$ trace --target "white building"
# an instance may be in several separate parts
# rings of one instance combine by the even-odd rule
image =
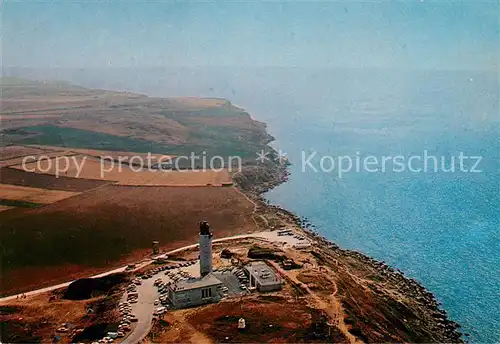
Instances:
[[[168,292],[168,296],[173,306],[177,308],[182,308],[210,303],[219,301],[222,297],[220,293],[223,283],[212,274],[212,239],[213,235],[210,229],[210,225],[204,220],[200,225],[199,255],[200,255],[200,277],[180,281],[170,286]]]
[[[255,287],[257,290],[262,292],[280,290],[283,284],[281,279],[276,273],[273,269],[264,262],[260,261],[261,262],[254,262],[249,264],[244,267],[245,272],[249,277],[249,283],[250,287]]]
[[[182,308],[210,303],[219,301],[222,297],[220,293],[220,289],[223,285],[221,281],[211,274],[209,274],[203,277],[185,280],[177,283],[171,286],[168,293],[170,301],[175,308]]]

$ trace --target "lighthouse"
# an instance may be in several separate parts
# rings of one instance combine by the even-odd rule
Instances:
[[[207,221],[202,221],[200,224],[199,254],[200,256],[200,275],[204,276],[212,272],[212,240],[213,234],[210,230],[210,226]]]

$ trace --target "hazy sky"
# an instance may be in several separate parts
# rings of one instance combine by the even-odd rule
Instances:
[[[499,51],[499,6],[498,2],[463,1],[449,2],[439,1],[431,2],[381,3],[359,2],[355,3],[329,2],[297,3],[214,3],[159,1],[43,1],[14,1],[4,0],[2,12],[3,20],[3,65],[26,67],[75,67],[80,68],[118,66],[149,67],[166,66],[308,66],[372,67],[462,69],[498,69]]]

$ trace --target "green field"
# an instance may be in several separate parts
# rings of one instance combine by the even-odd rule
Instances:
[[[101,150],[130,151],[141,153],[188,155],[192,152],[200,155],[203,151],[207,152],[207,156],[239,156],[243,158],[250,158],[255,157],[255,152],[261,150],[262,146],[234,139],[235,134],[222,127],[215,127],[201,128],[191,135],[196,139],[207,143],[203,146],[192,144],[169,145],[150,141],[73,128],[59,127],[52,125],[40,125],[11,129],[3,131],[4,136],[2,141],[3,145],[16,144],[23,144],[44,145],[74,148],[83,148]]]
[[[20,200],[16,200],[0,199],[0,205],[5,206],[21,207],[26,208],[37,208],[41,206],[41,204],[24,201]]]
[[[266,148],[271,138],[266,132],[263,124],[251,119],[250,115],[243,110],[234,106],[228,101],[215,103],[201,99],[196,104],[196,98],[153,98],[137,94],[89,89],[60,82],[41,82],[11,78],[0,78],[0,83],[3,99],[7,101],[1,113],[5,122],[4,129],[0,129],[2,136],[2,145],[13,144],[31,144],[103,150],[128,151],[163,154],[188,155],[192,152],[200,156],[203,151],[208,156],[238,156],[243,159],[254,160],[256,152]],[[50,115],[43,117],[29,117],[29,115],[43,116]]]
[[[179,147],[163,145],[153,142],[91,131],[73,128],[59,127],[52,125],[40,125],[8,130],[4,130],[4,144],[24,144],[47,145],[74,148],[84,148],[102,150],[113,150],[132,151],[140,153],[145,153],[149,152],[156,153],[169,153]]]

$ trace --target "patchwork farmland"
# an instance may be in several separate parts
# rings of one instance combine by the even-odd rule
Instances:
[[[53,203],[79,194],[75,192],[53,190],[30,187],[20,186],[5,184],[0,184],[0,194],[2,197],[2,199],[17,201],[23,201],[33,203],[44,204],[48,204]]]
[[[9,168],[0,168],[0,181],[5,184],[40,188],[52,190],[57,190],[78,192],[82,192],[105,185],[110,184],[108,181],[74,178],[63,176],[55,177],[57,176],[46,174],[32,173],[21,170]]]
[[[0,160],[3,161],[30,155],[34,155],[42,153],[47,150],[42,149],[42,148],[26,146],[7,146],[2,148],[0,151]]]
[[[42,173],[83,179],[104,180],[116,183],[120,185],[151,186],[205,186],[209,185],[216,186],[220,186],[231,182],[229,174],[226,169],[218,170],[154,170],[102,159],[98,159],[87,155],[71,155],[69,159],[61,159],[61,156],[50,159],[46,159],[36,162],[32,162],[22,165],[9,166],[10,168],[38,173]]]
[[[208,218],[219,236],[255,231],[254,204],[234,188],[230,171],[200,171],[200,166],[191,166],[191,170],[159,172],[138,169],[131,157],[136,156],[146,160],[148,151],[157,157],[151,164],[181,155],[208,153],[206,157],[221,156],[240,156],[244,163],[255,163],[255,153],[266,148],[272,137],[265,132],[265,124],[254,120],[243,110],[222,99],[176,98],[154,98],[138,94],[89,89],[60,82],[33,81],[14,78],[0,78],[2,94],[0,116],[3,147],[0,147],[0,201],[0,239],[2,243],[2,294],[25,291],[109,269],[151,254],[151,240],[158,240],[163,248],[176,247],[195,241],[198,221]],[[49,162],[55,162],[57,158],[81,163],[85,159],[81,172],[72,166],[57,176],[54,167],[45,170]],[[106,162],[101,176],[101,157],[111,157],[112,162]],[[119,157],[128,159],[118,164]],[[48,156],[37,166],[42,156]]]
[[[219,236],[257,231],[253,216],[253,204],[233,188],[209,187],[137,187],[110,185],[91,190],[59,202],[32,209],[25,208],[11,209],[0,213],[2,227],[0,235],[3,245],[9,249],[4,256],[2,294],[22,289],[28,290],[33,287],[48,285],[107,269],[149,255],[152,240],[158,240],[164,249],[173,248],[195,242],[198,232],[196,222],[208,217]]]
[[[70,151],[64,150],[52,151],[44,150],[40,152],[27,154],[13,158],[3,159],[0,162],[0,167],[6,167],[19,165],[23,164],[23,160],[27,157],[33,157],[33,159],[39,159],[42,157],[46,157],[51,159],[54,158],[68,156],[68,157],[77,154]]]
[[[104,167],[107,172],[101,179],[101,156],[131,156],[135,153],[79,149],[69,150],[60,147],[8,146],[0,150],[4,165],[0,170],[0,200],[1,242],[8,250],[3,253],[3,273],[2,294],[25,290],[68,280],[123,264],[150,254],[151,240],[159,240],[164,249],[195,241],[198,230],[195,222],[208,217],[220,236],[257,230],[253,217],[253,204],[233,187],[220,187],[224,185],[231,186],[231,178],[227,170],[218,171],[184,171],[152,172],[147,170],[136,172],[127,164],[108,163]],[[38,158],[43,155],[51,157],[50,161],[66,156],[79,162],[85,161],[78,179],[76,168],[69,168],[64,175],[56,176],[54,168],[40,174],[35,162],[24,166],[11,164],[28,155]],[[43,171],[47,166],[49,159],[44,159],[39,166]]]

